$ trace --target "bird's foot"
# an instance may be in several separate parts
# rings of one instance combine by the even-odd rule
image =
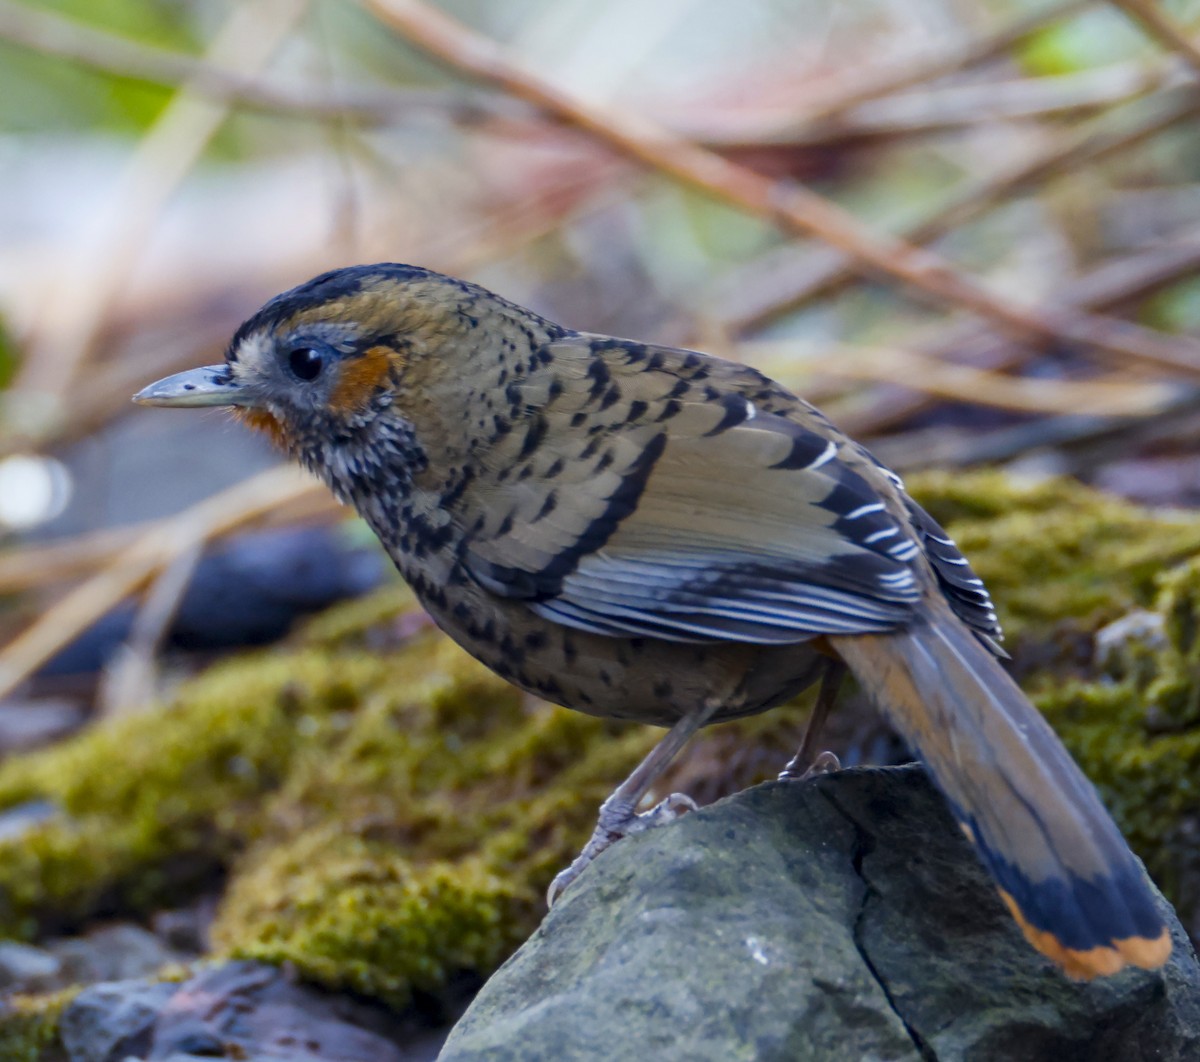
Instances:
[[[591,838],[574,861],[554,878],[547,892],[547,906],[551,907],[597,856],[620,838],[671,822],[687,812],[697,810],[695,802],[685,794],[675,793],[665,798],[648,811],[638,814],[625,804],[605,802],[601,807],[598,822]]]
[[[837,755],[830,751],[822,751],[805,769],[799,761],[799,756],[795,757],[789,762],[778,776],[778,781],[803,781],[813,777],[841,770],[841,765]]]

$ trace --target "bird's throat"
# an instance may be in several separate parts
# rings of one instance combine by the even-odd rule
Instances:
[[[232,411],[235,417],[244,424],[267,435],[275,446],[286,452],[290,450],[285,431],[277,418],[267,410],[259,408],[239,407],[233,407]]]

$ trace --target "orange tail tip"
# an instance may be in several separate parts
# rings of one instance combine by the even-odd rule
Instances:
[[[1157,938],[1131,937],[1112,941],[1108,944],[1082,950],[1067,947],[1050,932],[1038,929],[1027,921],[1011,895],[1001,888],[998,892],[1026,938],[1033,947],[1056,963],[1069,977],[1084,980],[1115,974],[1128,965],[1149,969],[1159,968],[1167,962],[1172,950],[1172,943],[1166,927]]]

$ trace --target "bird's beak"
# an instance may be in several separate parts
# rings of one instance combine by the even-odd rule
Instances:
[[[254,404],[247,388],[233,378],[226,363],[193,369],[167,377],[145,387],[132,398],[135,402],[145,405],[171,407],[198,407],[245,406]]]

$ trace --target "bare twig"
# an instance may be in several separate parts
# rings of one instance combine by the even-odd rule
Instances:
[[[1165,130],[1200,113],[1200,90],[1180,87],[1147,102],[1150,113],[1133,116],[1109,113],[1078,130],[1063,131],[1049,147],[995,174],[970,183],[940,203],[930,216],[901,230],[904,239],[917,243],[929,243],[979,216],[1021,190],[1055,177],[1062,176],[1128,149]],[[779,315],[796,309],[817,298],[829,296],[857,278],[850,256],[826,246],[809,250],[799,261],[780,262],[781,255],[794,256],[792,247],[768,254],[762,260],[742,267],[722,284],[727,289],[755,293],[755,303],[722,314],[726,328],[735,333],[754,330]]]
[[[15,547],[0,553],[0,594],[12,594],[51,587],[56,584],[81,579],[112,563],[132,544],[153,532],[159,520],[130,526],[89,532],[61,540]],[[257,527],[291,526],[303,521],[324,522],[340,518],[345,512],[329,492],[314,491],[254,521]]]
[[[105,667],[97,697],[100,715],[111,715],[147,707],[153,699],[156,671],[156,657],[177,613],[203,553],[202,542],[194,541],[178,546],[179,550],[151,585],[135,617],[130,635]]]
[[[195,163],[228,114],[228,106],[204,102],[189,88],[179,93],[144,137],[112,200],[107,236],[65,273],[50,295],[51,306],[41,317],[47,325],[17,381],[18,401],[10,401],[9,409],[19,408],[21,396],[42,395],[60,403],[78,367],[89,357],[106,309],[140,255],[158,219],[161,210]],[[209,49],[208,61],[246,73],[259,69],[274,54],[306,10],[306,0],[259,0],[255,3],[236,6]]]
[[[1077,475],[1094,469],[1097,464],[1136,451],[1140,446],[1194,435],[1198,425],[1196,411],[1200,390],[1184,385],[1168,403],[1148,417],[1132,418],[1067,414],[1016,424],[981,433],[939,428],[919,430],[877,441],[872,448],[889,466],[902,471],[931,466],[954,467],[1009,462],[1035,451],[1055,451],[1048,464],[1056,472]]]
[[[126,548],[138,536],[139,528],[120,527],[87,533],[67,539],[12,548],[0,554],[0,594],[12,594],[47,586],[59,581],[78,578],[96,569]]]
[[[181,545],[211,540],[323,490],[315,481],[288,465],[259,474],[174,516],[153,525],[122,550],[109,564],[50,608],[0,651],[0,699],[8,695],[34,671],[117,604],[146,585],[178,555]]]
[[[1166,406],[1177,393],[1179,388],[1165,383],[1131,380],[1125,375],[1079,381],[1016,377],[980,367],[954,363],[914,350],[820,343],[819,354],[807,343],[761,341],[738,344],[739,359],[758,365],[773,357],[792,366],[792,375],[821,375],[902,386],[933,398],[1026,413],[1051,414],[1087,414],[1130,417],[1149,415]]]
[[[1104,265],[1083,277],[1072,280],[1056,291],[1055,298],[1067,304],[1108,309],[1144,297],[1151,292],[1200,270],[1200,232],[1172,247],[1151,249]],[[1030,352],[1017,348],[975,325],[965,323],[939,336],[934,342],[919,349],[927,356],[942,359],[954,359],[994,371],[1014,369],[1028,358]],[[926,394],[889,387],[875,402],[839,415],[839,424],[853,435],[872,436],[901,424],[933,405],[936,400]]]
[[[960,84],[923,89],[863,103],[826,121],[806,122],[797,129],[792,122],[768,124],[742,115],[714,126],[712,118],[696,119],[691,109],[669,123],[678,132],[721,152],[805,149],[835,141],[932,133],[995,122],[1033,119],[1099,109],[1122,103],[1187,78],[1173,59],[1154,63],[1128,63],[1055,76]]]
[[[1190,65],[1194,74],[1200,75],[1200,48],[1163,9],[1161,3],[1154,0],[1109,0],[1141,26],[1147,34],[1155,39],[1168,50],[1176,52]]]
[[[1045,26],[1072,16],[1090,5],[1090,0],[1066,0],[1049,4],[1009,26],[965,44],[957,44],[884,69],[876,75],[856,69],[843,87],[806,109],[789,124],[797,133],[803,126],[831,121],[864,102],[891,94],[953,74],[1005,54]]]
[[[869,230],[843,209],[798,184],[775,181],[680,138],[638,115],[613,113],[572,98],[518,66],[493,42],[420,0],[362,0],[379,18],[419,47],[469,75],[496,86],[604,142],[617,151],[675,179],[796,232],[819,237],[852,257],[858,269],[882,272],[936,302],[971,311],[1024,338],[1088,346],[1126,365],[1133,361],[1187,376],[1200,375],[1200,344],[1184,339],[1173,339],[1126,322],[1097,318],[1069,310],[1029,309],[993,293],[934,253]]]
[[[332,119],[376,123],[394,120],[398,115],[424,110],[437,112],[460,124],[472,124],[496,113],[500,101],[493,97],[411,89],[376,90],[357,88],[330,95],[321,94],[308,87],[293,86],[219,66],[210,60],[144,44],[22,3],[0,0],[0,40],[106,73],[165,86],[184,86],[209,100],[277,114],[325,120]]]

